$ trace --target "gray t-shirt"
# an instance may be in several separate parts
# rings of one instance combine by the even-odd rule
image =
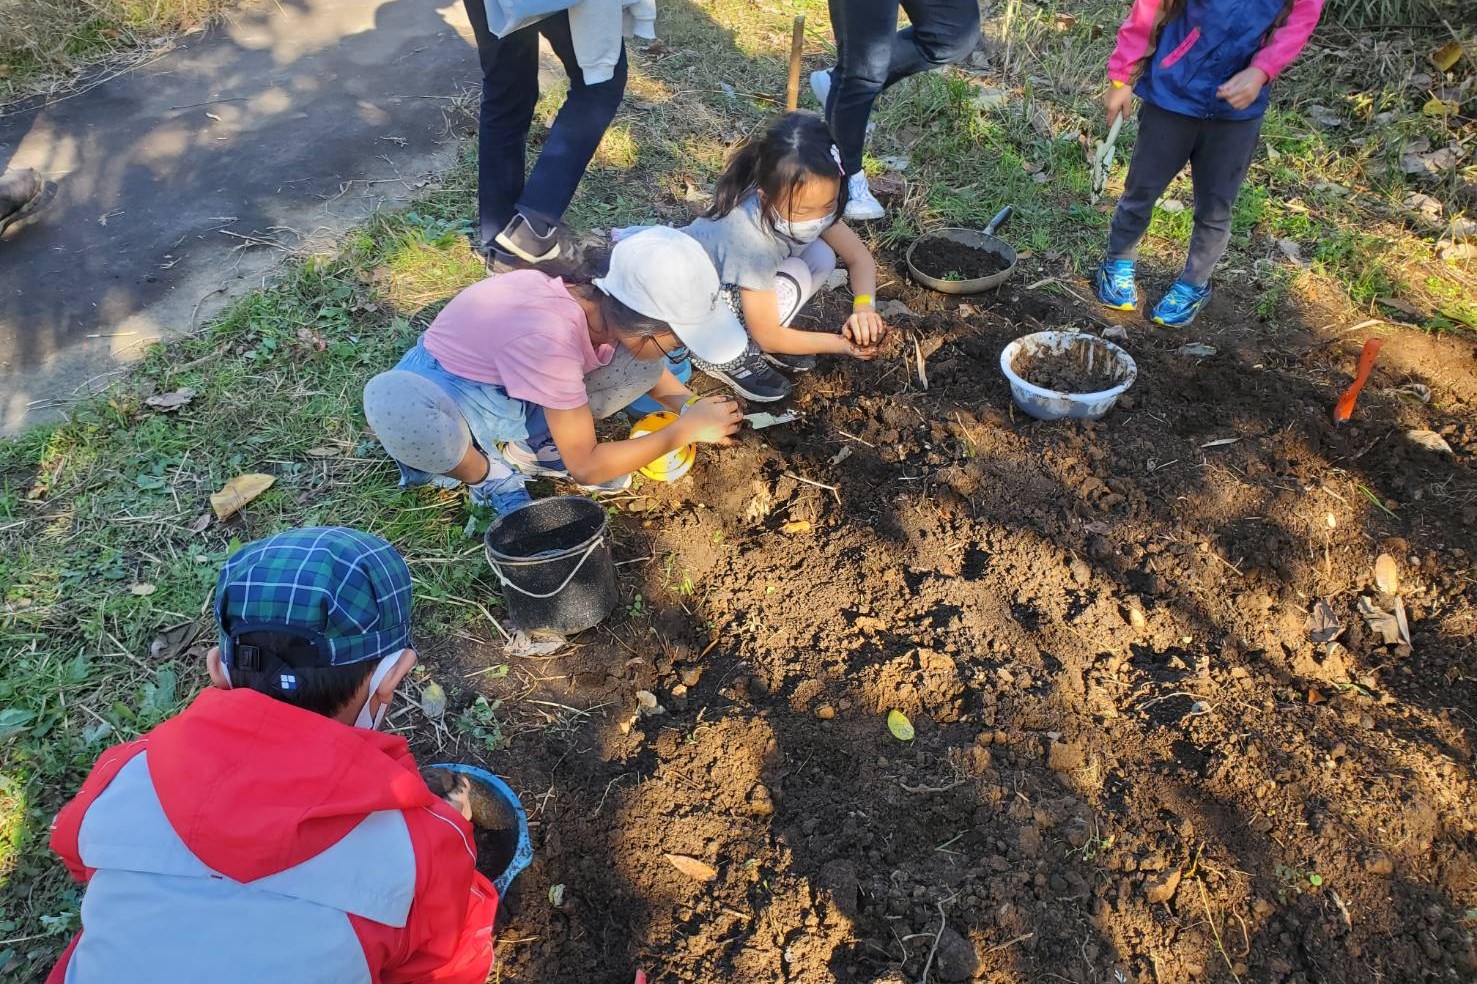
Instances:
[[[775,274],[781,262],[792,255],[797,255],[805,248],[805,244],[795,242],[771,230],[763,221],[757,195],[751,194],[745,198],[728,214],[718,219],[700,218],[681,230],[702,244],[716,268],[721,282],[752,290],[773,291]]]

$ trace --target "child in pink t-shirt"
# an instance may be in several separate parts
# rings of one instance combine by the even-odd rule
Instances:
[[[730,360],[743,350],[748,336],[720,300],[718,276],[700,244],[672,229],[652,228],[622,241],[613,249],[609,274],[590,283],[569,284],[534,270],[509,273],[471,285],[451,301],[394,369],[374,377],[365,388],[364,407],[370,427],[402,469],[402,485],[434,481],[467,484],[474,502],[504,514],[530,501],[523,484],[530,475],[560,476],[593,491],[627,488],[632,471],[693,442],[726,444],[742,422],[740,407],[730,397],[697,398],[666,369],[663,357],[681,359],[688,348],[701,357]],[[594,422],[616,412],[644,394],[681,416],[664,430],[628,440],[597,442]]]

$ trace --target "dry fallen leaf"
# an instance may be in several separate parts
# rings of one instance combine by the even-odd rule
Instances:
[[[797,534],[811,531],[812,527],[812,522],[805,520],[797,520],[784,523],[780,528],[783,533],[790,534]]]
[[[150,644],[150,657],[158,662],[168,662],[176,659],[186,652],[200,633],[199,623],[189,621],[162,630]]]
[[[1201,449],[1232,445],[1240,441],[1240,438],[1222,438],[1199,445]]]
[[[689,856],[670,853],[663,855],[670,864],[680,872],[695,880],[707,882],[716,878],[718,873],[715,868],[699,860]]]
[[[202,532],[210,525],[211,519],[211,514],[207,512],[200,515],[188,528],[189,532],[196,534]]]
[[[1422,106],[1421,113],[1427,116],[1439,117],[1454,116],[1460,112],[1460,103],[1454,100],[1446,100],[1436,97],[1432,97]]]
[[[133,595],[141,597],[146,597],[155,593],[157,589],[155,584],[143,582],[145,583],[135,583],[130,586],[130,591]]]
[[[1375,582],[1380,591],[1392,595],[1397,593],[1399,589],[1399,576],[1397,564],[1393,557],[1387,553],[1381,553],[1377,559],[1374,568]]]
[[[1202,343],[1188,343],[1183,345],[1177,350],[1177,354],[1193,357],[1207,357],[1215,355],[1218,350],[1213,346]]]
[[[1402,599],[1395,597],[1395,612],[1391,613],[1379,608],[1369,596],[1360,596],[1357,608],[1371,629],[1380,635],[1385,645],[1393,645],[1397,644],[1410,645],[1409,630]]]
[[[1439,434],[1433,431],[1424,429],[1408,430],[1405,436],[1411,442],[1427,450],[1439,453],[1452,454],[1452,449],[1448,442]]]
[[[447,702],[447,696],[443,687],[438,683],[431,681],[422,690],[420,704],[422,710],[426,717],[433,720],[439,720],[444,714]]]
[[[210,504],[217,518],[223,521],[234,515],[272,486],[276,480],[273,476],[259,473],[251,473],[236,476],[229,480],[222,489],[210,496]]]
[[[1463,47],[1461,43],[1456,41],[1450,41],[1431,52],[1430,58],[1437,70],[1444,73],[1451,70],[1462,57],[1463,53]]]
[[[1331,642],[1343,632],[1344,628],[1339,622],[1330,604],[1325,600],[1320,599],[1314,606],[1306,622],[1306,628],[1310,641],[1321,644]]]
[[[308,448],[307,453],[310,457],[323,458],[332,457],[338,454],[338,449],[332,447],[320,446]]]
[[[166,412],[175,410],[190,403],[196,395],[196,391],[190,388],[182,388],[171,392],[150,396],[145,401],[146,405]]]

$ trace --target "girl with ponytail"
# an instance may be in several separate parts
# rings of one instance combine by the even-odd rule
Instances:
[[[752,344],[740,359],[720,365],[693,360],[695,365],[750,399],[765,402],[782,399],[790,393],[790,383],[771,366],[797,371],[813,369],[818,354],[835,354],[870,360],[888,329],[875,310],[876,263],[865,245],[839,218],[846,205],[847,186],[837,150],[826,122],[813,113],[793,112],[776,119],[762,135],[741,145],[733,154],[714,191],[714,202],[706,214],[683,230],[704,246],[718,271],[726,300],[747,331]],[[800,330],[789,326],[798,312],[826,281],[839,259],[847,268],[854,297],[852,314],[837,332]]]

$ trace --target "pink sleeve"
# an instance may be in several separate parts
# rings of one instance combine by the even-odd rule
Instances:
[[[1161,6],[1161,0],[1134,0],[1129,15],[1120,28],[1115,48],[1108,60],[1108,75],[1110,79],[1127,84],[1132,81],[1138,66],[1150,52],[1150,45]]]
[[[1267,42],[1252,60],[1251,65],[1265,72],[1269,80],[1275,78],[1298,57],[1312,34],[1320,18],[1324,0],[1294,0],[1285,24],[1275,29]]]

